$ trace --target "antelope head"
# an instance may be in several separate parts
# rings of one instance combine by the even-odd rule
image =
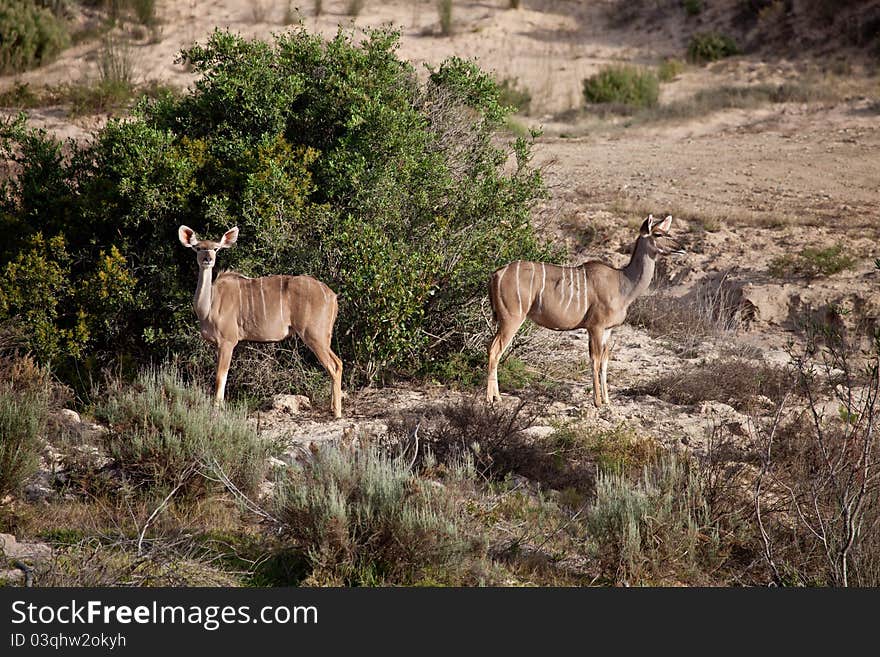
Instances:
[[[672,222],[671,214],[662,220],[656,219],[650,214],[643,223],[640,229],[640,240],[644,240],[648,248],[648,253],[651,257],[671,255],[682,255],[686,253],[681,243],[669,234]]]
[[[178,228],[178,236],[181,243],[186,247],[192,248],[197,253],[197,259],[200,269],[211,269],[215,266],[217,252],[221,249],[231,247],[237,240],[239,230],[236,226],[227,231],[223,236],[219,242],[207,240],[200,240],[194,231],[188,227],[183,225]]]

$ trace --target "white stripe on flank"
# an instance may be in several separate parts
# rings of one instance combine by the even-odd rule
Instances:
[[[282,325],[287,326],[284,324],[283,301],[283,279],[279,276],[277,279],[279,286],[278,294],[279,302],[279,321],[281,321]]]
[[[522,316],[522,306],[521,289],[521,285],[519,277],[520,269],[520,261],[517,261],[516,264],[517,268],[515,277],[516,279],[516,287],[517,295],[519,310],[519,316]]]
[[[542,296],[544,291],[546,279],[546,268],[545,263],[542,262],[542,276],[541,287],[538,294],[537,300],[539,309],[543,309],[543,305]]]
[[[587,279],[585,270],[581,267],[581,271],[583,278],[583,289],[584,309],[585,313],[589,308],[588,297],[587,295],[588,291]]]
[[[533,290],[533,284],[535,272],[534,263],[531,267],[530,278],[529,291],[528,295],[527,300],[529,306],[527,309],[527,314],[530,309],[533,303],[533,298],[532,294]]]
[[[576,292],[575,290],[576,304],[575,309],[579,311],[581,303],[580,284],[580,278],[577,274],[577,269],[572,272],[576,282]]]
[[[573,276],[574,274],[572,271],[572,279],[569,283],[568,288],[569,296],[564,310],[567,312],[571,304],[573,298],[574,288],[574,280]],[[565,267],[563,271],[569,270],[571,268]],[[565,290],[563,290],[563,295],[565,294]]]
[[[264,321],[267,319],[266,305],[263,287],[263,282],[264,278],[260,277],[259,279],[259,284],[262,307],[262,317]]]

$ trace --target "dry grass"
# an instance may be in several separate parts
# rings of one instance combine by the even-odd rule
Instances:
[[[732,291],[725,284],[725,277],[706,282],[686,296],[677,297],[656,293],[641,297],[634,302],[628,311],[627,321],[648,331],[652,336],[666,339],[677,353],[685,355],[693,353],[702,341],[728,337],[737,331],[741,322],[739,303]]]
[[[793,386],[791,372],[777,366],[740,359],[720,359],[706,363],[684,366],[632,390],[636,394],[648,394],[678,405],[694,405],[707,401],[717,401],[728,404],[741,411],[767,410],[767,404],[778,405]]]

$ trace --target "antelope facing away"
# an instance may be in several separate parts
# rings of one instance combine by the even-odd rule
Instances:
[[[497,332],[488,349],[487,401],[500,400],[497,371],[500,358],[527,316],[540,326],[554,330],[588,329],[595,401],[597,407],[610,402],[607,384],[607,366],[612,350],[609,344],[611,330],[624,322],[629,305],[648,289],[652,281],[657,256],[684,253],[678,242],[669,236],[672,219],[669,215],[661,222],[650,215],[642,224],[629,263],[620,270],[598,261],[590,261],[575,267],[565,267],[541,262],[515,261],[493,272],[489,286],[490,298],[497,324]]]
[[[178,232],[180,243],[196,252],[199,266],[199,276],[194,298],[194,310],[199,320],[202,337],[216,344],[218,349],[215,401],[218,405],[223,402],[227,377],[234,348],[240,341],[271,342],[279,341],[295,333],[310,348],[332,379],[332,394],[331,409],[335,417],[341,417],[341,394],[342,362],[330,347],[331,340],[338,309],[337,296],[327,285],[309,276],[278,275],[250,278],[234,272],[221,272],[212,284],[212,272],[218,251],[231,246],[237,241],[238,227],[228,230],[219,241],[200,240],[190,227],[180,226]]]

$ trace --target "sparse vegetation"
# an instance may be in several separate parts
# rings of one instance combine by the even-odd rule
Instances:
[[[356,17],[360,14],[366,4],[366,0],[347,0],[346,11],[347,15],[351,16]]]
[[[706,401],[718,401],[732,406],[740,411],[768,410],[764,404],[777,405],[793,387],[791,372],[785,368],[741,359],[720,359],[701,364],[687,365],[636,388],[634,392],[641,394],[649,394],[678,405],[694,405]]]
[[[586,513],[590,555],[597,559],[606,578],[615,583],[636,584],[661,584],[679,581],[684,578],[698,585],[705,573],[716,569],[723,564],[725,558],[720,519],[714,514],[705,490],[699,467],[688,457],[673,452],[665,454],[634,479],[622,473],[601,473],[597,482],[596,500]]]
[[[687,52],[688,60],[694,63],[705,63],[714,61],[739,54],[740,50],[735,41],[727,35],[713,32],[699,33],[692,36],[689,42]]]
[[[659,81],[665,83],[670,82],[683,72],[685,65],[682,61],[674,58],[667,58],[658,66],[657,73]]]
[[[739,303],[721,278],[720,281],[707,283],[685,297],[676,297],[659,293],[644,296],[636,300],[629,310],[627,319],[631,324],[645,328],[652,336],[668,340],[670,345],[683,353],[691,352],[702,340],[730,335],[737,329],[740,323]]]
[[[795,254],[787,254],[776,258],[770,263],[769,270],[770,275],[779,278],[790,276],[802,277],[811,279],[823,276],[830,276],[852,267],[855,262],[854,258],[845,252],[839,244],[824,248],[808,247]]]
[[[318,450],[302,468],[292,471],[279,483],[275,501],[276,513],[284,524],[286,537],[307,554],[311,565],[310,583],[326,585],[348,585],[414,584],[426,579],[435,580],[439,572],[447,583],[460,583],[470,561],[480,557],[482,545],[468,536],[467,521],[449,487],[415,476],[402,457],[393,457],[372,448],[349,451],[332,446]]]
[[[415,452],[413,460],[423,466],[436,462],[448,468],[464,460],[473,463],[477,474],[495,481],[503,481],[512,476],[524,477],[549,490],[574,490],[582,497],[592,491],[594,469],[587,439],[567,430],[560,430],[547,439],[534,438],[527,431],[535,421],[523,402],[511,408],[488,407],[473,400],[465,400],[439,409],[405,414],[391,429],[402,442],[402,451],[407,454]]]
[[[8,494],[18,493],[26,481],[36,472],[40,453],[43,447],[42,436],[48,420],[52,383],[47,372],[27,357],[20,359],[3,356],[0,360],[0,501]]]
[[[453,0],[438,0],[437,5],[437,9],[439,20],[441,34],[444,36],[450,36],[453,32]]]
[[[629,107],[653,107],[657,105],[659,94],[659,82],[656,74],[647,69],[626,65],[612,65],[604,68],[583,82],[583,92],[587,103],[600,104],[617,104]]]
[[[703,4],[702,0],[682,0],[682,6],[688,16],[695,16],[701,13],[703,9]]]
[[[126,483],[134,492],[150,497],[160,497],[178,489],[182,497],[198,495],[227,480],[245,494],[252,494],[264,475],[271,444],[261,440],[246,422],[244,409],[232,406],[219,413],[214,409],[212,400],[200,388],[186,385],[175,368],[167,366],[160,369],[144,371],[132,388],[118,381],[111,383],[106,399],[96,410],[97,416],[111,427],[105,440],[108,453],[125,474]]]
[[[528,89],[520,87],[518,80],[511,78],[505,78],[499,82],[499,102],[505,106],[510,106],[520,113],[528,114],[530,107],[532,96]]]

